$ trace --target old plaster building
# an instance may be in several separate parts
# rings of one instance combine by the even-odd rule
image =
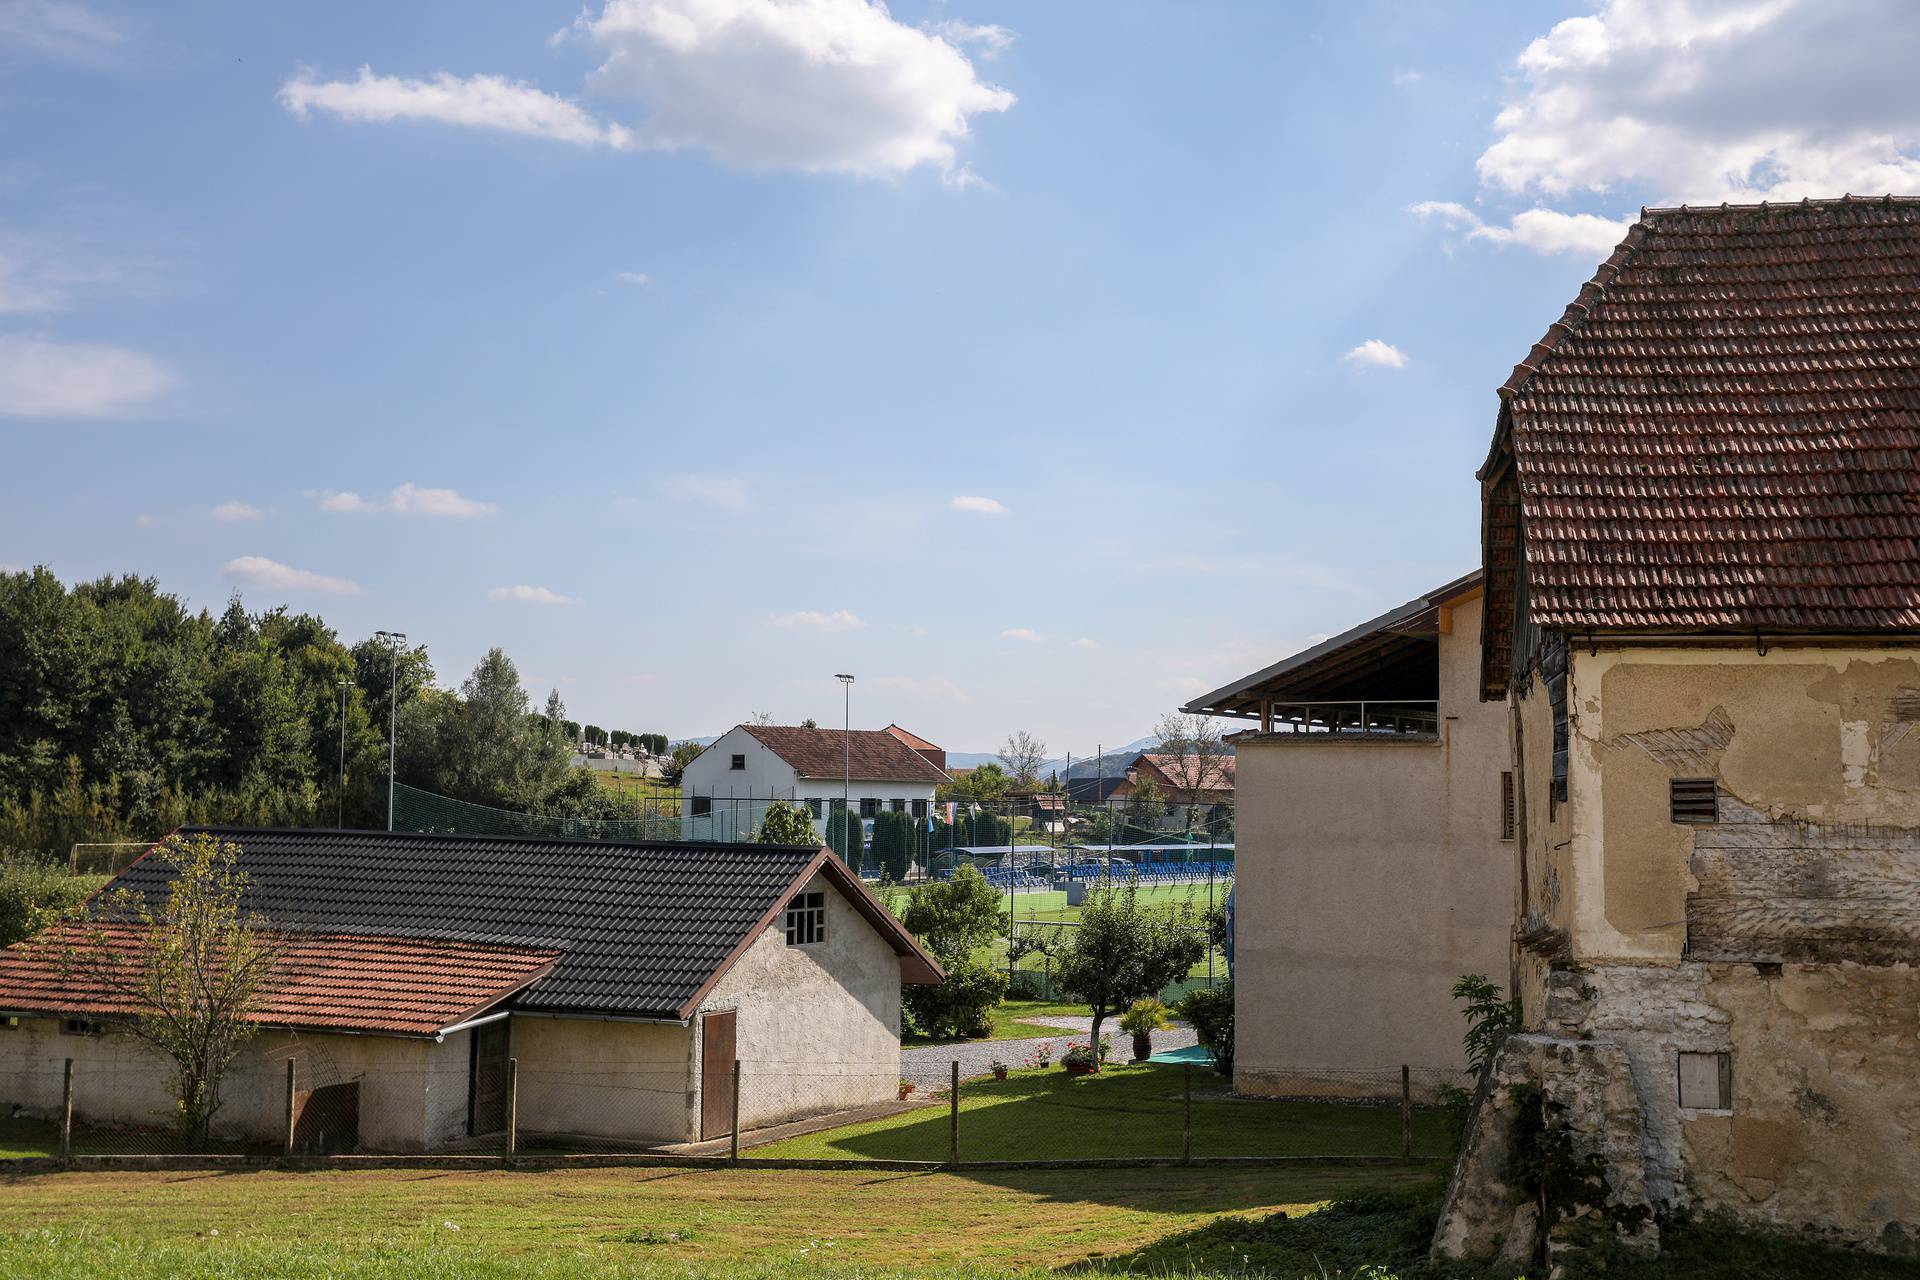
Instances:
[[[1482,696],[1510,708],[1520,856],[1515,968],[1528,1034],[1508,1040],[1469,1138],[1436,1246],[1448,1254],[1486,1254],[1533,1228],[1501,1169],[1517,1081],[1540,1083],[1585,1152],[1603,1156],[1611,1204],[1704,1209],[1891,1251],[1920,1250],[1920,683],[1920,200],[1852,200],[1648,212],[1506,383],[1482,483],[1487,591]],[[1652,1246],[1652,1227],[1628,1222],[1628,1236]]]

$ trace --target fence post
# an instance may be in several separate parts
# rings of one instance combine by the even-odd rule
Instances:
[[[1411,1160],[1413,1153],[1413,1136],[1410,1076],[1410,1067],[1404,1063],[1401,1068],[1401,1122],[1403,1158]]]
[[[950,1139],[949,1162],[951,1166],[957,1167],[959,1162],[960,1068],[959,1060],[954,1060],[951,1065],[950,1104]]]
[[[506,1128],[505,1155],[509,1160],[515,1156],[517,1148],[517,1057],[510,1056],[507,1061],[506,1072]]]
[[[731,1110],[729,1160],[736,1163],[739,1159],[740,1101],[741,1062],[736,1058],[733,1065],[731,1088]]]
[[[284,1131],[283,1156],[289,1158],[293,1156],[295,1149],[296,1109],[296,1058],[290,1055],[286,1060],[284,1110]]]
[[[74,1059],[66,1058],[64,1064],[63,1097],[59,1143],[59,1156],[63,1161],[70,1160],[72,1153],[72,1133],[74,1090]]]
[[[1191,1164],[1192,1158],[1192,1063],[1183,1063],[1183,1131],[1182,1164]]]

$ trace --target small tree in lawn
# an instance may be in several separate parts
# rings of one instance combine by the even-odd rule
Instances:
[[[948,981],[938,987],[904,986],[902,994],[904,1008],[923,1034],[936,1037],[985,1035],[990,1031],[990,1011],[1006,996],[1007,975],[975,958],[1001,932],[1005,921],[1003,901],[976,868],[961,865],[950,880],[925,883],[913,888],[900,915],[903,925],[916,935],[947,971]]]
[[[1184,906],[1167,909],[1144,908],[1138,899],[1137,885],[1131,879],[1122,884],[1092,888],[1082,909],[1080,927],[1070,930],[1056,962],[1056,980],[1062,991],[1088,1003],[1092,1013],[1090,1042],[1098,1046],[1103,1020],[1127,1008],[1135,999],[1156,996],[1165,987],[1182,979],[1206,954],[1206,941]]]
[[[804,807],[781,801],[769,805],[754,838],[757,843],[773,845],[799,845],[816,846],[820,844],[810,814]]]
[[[241,908],[248,880],[240,866],[241,846],[206,834],[169,838],[152,856],[174,872],[158,909],[142,895],[124,889],[95,900],[85,918],[59,936],[54,961],[62,976],[101,993],[132,1016],[127,1030],[171,1064],[179,1133],[191,1147],[203,1144],[222,1102],[221,1088],[226,1072],[258,1029],[250,1017],[260,1006],[273,965],[284,952],[284,941]]]

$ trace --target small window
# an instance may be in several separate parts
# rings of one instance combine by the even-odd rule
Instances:
[[[1685,1108],[1723,1111],[1732,1109],[1731,1054],[1722,1052],[1681,1052],[1678,1056],[1678,1104]]]
[[[1501,840],[1510,841],[1515,838],[1517,826],[1516,803],[1516,793],[1514,775],[1511,771],[1502,771],[1501,776]]]
[[[894,799],[889,802],[891,810],[896,813],[905,812],[906,808],[906,801],[903,799]]]
[[[871,818],[876,816],[879,811],[880,801],[876,798],[867,797],[861,799],[859,811],[862,818]]]
[[[100,1036],[105,1034],[105,1025],[100,1021],[81,1018],[69,1018],[62,1021],[62,1033],[66,1035],[81,1036]]]
[[[825,926],[824,892],[799,893],[790,903],[785,914],[786,942],[793,946],[814,944],[824,940]]]
[[[811,817],[817,820],[823,816],[823,800],[818,797],[809,797],[803,801]]]
[[[691,796],[691,816],[698,817],[710,816],[712,811],[712,796]]]
[[[734,771],[744,771],[746,767],[746,757],[744,753],[736,753],[731,755],[730,760],[730,769]]]
[[[1717,784],[1714,778],[1676,778],[1670,780],[1670,818],[1673,823],[1686,824],[1708,824],[1717,822]]]
[[[21,1025],[21,1019],[17,1016],[0,1017],[0,1031],[5,1031],[18,1030]]]
[[[912,816],[917,819],[925,819],[928,814],[928,802],[923,799],[916,799],[911,802]]]

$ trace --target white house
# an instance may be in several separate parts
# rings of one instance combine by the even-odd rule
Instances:
[[[936,787],[950,779],[926,754],[938,748],[915,749],[906,739],[925,741],[892,729],[848,731],[794,726],[739,725],[720,737],[685,767],[681,782],[686,833],[689,839],[745,839],[758,824],[773,801],[801,802],[810,812],[823,839],[826,816],[844,800],[869,823],[881,810],[905,811],[922,820],[930,814]]]

